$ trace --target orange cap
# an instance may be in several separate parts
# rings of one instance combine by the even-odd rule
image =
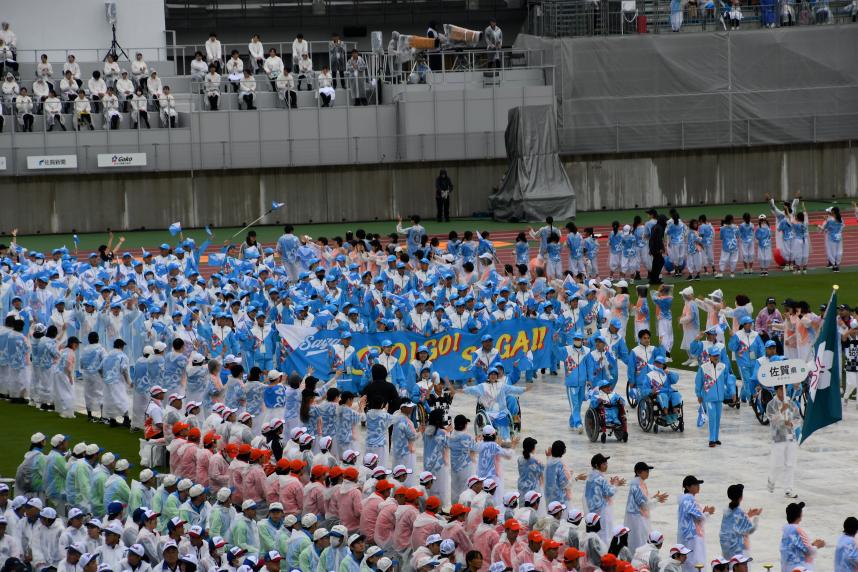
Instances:
[[[343,477],[349,480],[353,481],[357,480],[359,475],[358,470],[354,467],[347,467],[343,472]]]
[[[217,441],[221,439],[220,435],[212,431],[212,432],[207,433],[204,437],[204,444],[210,444]]]
[[[231,443],[233,444],[228,444],[225,448],[225,450],[229,456],[235,458],[238,454],[240,449],[238,445],[239,444]]]
[[[301,472],[306,467],[306,463],[299,459],[293,459],[290,464],[290,468],[292,472]]]
[[[544,540],[542,547],[543,551],[553,549],[559,548],[562,544],[562,543],[555,541],[551,539],[546,539],[548,540]]]
[[[250,454],[252,450],[251,446],[250,445],[245,443],[246,444],[241,444],[238,449],[238,454],[244,455],[246,454]]]
[[[617,566],[618,560],[616,556],[610,553],[607,553],[601,557],[600,563],[602,567],[609,566]]]
[[[176,435],[178,434],[189,427],[187,424],[180,421],[178,421],[173,424],[172,429],[173,434]]]
[[[529,533],[527,537],[528,541],[539,543],[543,542],[544,540],[543,536],[542,535],[539,531],[534,530]]]
[[[441,505],[441,501],[438,497],[434,496],[430,496],[426,501],[426,510],[437,510]]]
[[[493,507],[487,507],[482,511],[482,516],[485,520],[486,518],[491,519],[495,518],[499,515],[499,511]]]
[[[250,456],[251,460],[257,460],[263,456],[264,454],[264,450],[260,449],[253,448],[250,452]]]
[[[405,496],[408,490],[409,490],[407,487],[401,486],[395,490],[394,495],[394,496],[398,496],[400,495]]]
[[[416,501],[420,497],[424,495],[423,491],[418,490],[414,488],[409,488],[405,494],[406,499],[408,502],[412,502]]]
[[[288,459],[282,458],[281,459],[277,461],[276,465],[277,469],[284,470],[289,470],[290,468],[290,462]]]
[[[199,428],[195,427],[191,428],[188,434],[188,438],[195,441],[199,440],[201,436],[201,432]]]
[[[471,509],[470,508],[458,503],[451,506],[450,512],[450,516],[454,518],[463,514],[469,513]]]
[[[515,518],[511,518],[506,520],[504,524],[504,529],[511,530],[521,530],[521,525]]]
[[[316,465],[312,467],[311,472],[312,476],[317,477],[317,478],[323,476],[328,473],[328,468],[323,465]]]
[[[330,468],[328,472],[328,476],[333,479],[334,478],[338,478],[342,476],[343,472],[342,468],[338,466],[333,466],[335,467]]]
[[[576,559],[584,556],[584,552],[577,549],[573,547],[570,547],[565,550],[563,554],[563,558],[568,561],[572,561]]]
[[[393,484],[386,480],[379,480],[376,484],[375,488],[377,492],[383,492],[394,488]]]

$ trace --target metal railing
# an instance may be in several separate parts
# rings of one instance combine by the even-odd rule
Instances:
[[[599,3],[583,0],[571,2],[560,0],[543,1],[543,12],[534,26],[537,34],[551,37],[617,35],[644,33],[670,33],[680,20],[671,21],[671,0],[603,0]],[[843,0],[811,2],[807,0],[780,0],[768,5],[746,1],[739,4],[741,18],[737,29],[752,29],[770,27],[819,25],[854,22],[858,16],[858,4],[850,0]],[[712,4],[704,0],[684,4],[679,32],[708,31],[722,31],[731,28],[729,17],[722,17],[728,9],[720,0]]]

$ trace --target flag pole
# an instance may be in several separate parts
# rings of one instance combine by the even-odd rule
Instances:
[[[260,221],[264,218],[272,213],[277,209],[272,207],[262,215],[240,230],[230,238],[234,238]],[[278,208],[285,203],[281,203],[277,208]]]

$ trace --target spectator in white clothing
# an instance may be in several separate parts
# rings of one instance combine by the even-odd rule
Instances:
[[[258,34],[254,34],[251,39],[250,43],[248,45],[251,63],[255,69],[256,73],[262,70],[265,58],[265,53],[263,44],[261,38]]]
[[[145,90],[146,88],[146,84],[149,74],[148,66],[144,59],[142,52],[137,52],[135,56],[135,60],[131,62],[131,75],[134,82]]]
[[[214,65],[210,65],[208,74],[205,77],[204,83],[205,95],[211,111],[217,111],[219,103],[221,80],[221,76],[218,74]]]
[[[133,124],[133,128],[137,129],[140,121],[142,120],[145,124],[147,128],[151,128],[148,119],[148,103],[146,98],[143,93],[143,88],[138,85],[131,100],[131,117]]]
[[[52,131],[55,124],[59,124],[60,128],[64,131],[66,131],[62,116],[63,104],[53,89],[51,89],[47,98],[44,103],[44,113],[47,126],[47,131]]]
[[[178,114],[175,103],[175,97],[171,94],[169,86],[164,86],[162,95],[159,99],[160,113],[162,122],[165,127],[176,128],[178,125]]]
[[[254,104],[257,85],[255,79],[248,68],[243,71],[243,76],[239,86],[239,97],[245,104],[247,110],[255,110],[256,108]]]
[[[16,60],[12,49],[0,38],[0,70],[5,71],[9,71],[17,75],[18,71],[18,64]]]
[[[0,40],[3,40],[4,44],[11,49],[13,58],[17,62],[17,37],[8,22],[3,22],[0,25]]]
[[[307,92],[312,90],[313,71],[312,66],[312,61],[306,52],[302,54],[298,67],[298,79],[297,90],[300,91],[301,89],[302,82],[306,80],[307,84]]]
[[[333,82],[333,78],[328,66],[323,66],[321,71],[317,77],[319,98],[321,99],[321,107],[329,107],[331,102],[335,99],[336,94],[335,90],[332,86]]]
[[[87,85],[92,105],[92,113],[100,113],[101,108],[99,103],[106,93],[107,91],[107,86],[105,81],[101,77],[101,72],[97,70],[92,71],[92,76],[88,81]]]
[[[34,106],[32,98],[29,96],[26,88],[22,87],[18,95],[15,100],[15,106],[18,123],[22,128],[22,132],[33,132],[34,115],[33,112]]]
[[[40,58],[40,62],[36,65],[36,78],[40,77],[44,78],[46,82],[48,82],[52,89],[54,87],[50,81],[53,75],[53,69],[52,64],[49,63],[47,54],[41,54]]]
[[[11,72],[7,72],[4,80],[0,86],[0,93],[6,106],[11,107],[20,90],[20,87],[14,76]]]
[[[76,62],[76,58],[74,54],[69,54],[66,61],[63,66],[63,72],[70,70],[73,76],[77,82],[80,88],[82,84],[81,72],[79,64]]]
[[[237,50],[232,50],[230,59],[226,62],[226,72],[229,80],[234,92],[239,92],[239,85],[243,77],[244,65]]]
[[[156,70],[152,70],[146,83],[146,87],[149,93],[153,106],[157,109],[160,104],[159,100],[163,93],[163,85],[161,80],[158,76]]]
[[[117,96],[120,100],[121,104],[121,108],[123,112],[127,112],[129,108],[130,102],[133,97],[135,90],[134,82],[129,79],[127,70],[122,70],[120,79],[116,83],[115,89]]]
[[[83,89],[79,89],[77,98],[74,102],[74,118],[75,126],[78,131],[85,125],[87,126],[89,130],[93,130],[92,119],[91,115],[92,109],[90,102],[86,97],[86,93]]]
[[[279,95],[280,100],[284,102],[287,107],[297,108],[297,95],[295,89],[295,84],[294,77],[289,70],[284,70],[276,80],[276,89]]]
[[[222,45],[218,39],[216,34],[213,32],[209,34],[209,39],[205,42],[206,58],[207,63],[215,65],[218,72],[220,70],[223,57]]]
[[[204,59],[203,53],[198,50],[195,54],[194,58],[191,62],[190,67],[191,81],[198,84],[202,84],[210,66],[216,65],[212,63],[207,63]],[[215,66],[216,72],[219,66]]]
[[[282,73],[284,69],[284,64],[281,58],[277,54],[276,49],[271,48],[263,66],[263,70],[271,82],[272,90],[276,90],[276,80]]]
[[[52,88],[42,77],[33,82],[32,91],[32,95],[36,114],[40,114],[41,112],[43,102],[46,100]]]
[[[65,103],[66,101],[65,110],[67,113],[72,111],[74,99],[77,99],[77,91],[80,87],[77,81],[74,77],[71,70],[65,70],[64,76],[60,81],[60,92],[63,96]]]
[[[293,72],[299,72],[299,63],[302,59],[303,55],[306,54],[309,56],[309,44],[304,39],[304,34],[298,33],[292,45],[292,64]]]
[[[116,95],[113,87],[108,87],[107,92],[104,97],[102,103],[104,107],[105,129],[114,130],[118,129],[121,117],[119,110],[120,103],[119,99]]]
[[[115,57],[112,53],[108,53],[103,68],[103,78],[108,86],[115,86],[115,82],[119,79],[121,71],[119,64],[116,61]]]

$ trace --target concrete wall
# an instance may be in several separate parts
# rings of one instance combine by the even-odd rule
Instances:
[[[253,219],[266,210],[272,200],[283,200],[288,204],[289,221],[297,223],[384,220],[416,213],[426,217],[434,216],[434,178],[440,168],[447,168],[456,186],[453,196],[452,216],[466,216],[487,211],[487,198],[505,171],[505,160],[408,163],[363,166],[186,172],[0,178],[0,229],[18,227],[21,233],[87,231],[113,229],[164,228],[169,221],[181,220],[186,227],[239,225]],[[858,148],[847,144],[823,146],[671,153],[649,156],[609,156],[566,157],[562,159],[576,191],[578,211],[674,205],[690,206],[720,203],[759,201],[766,192],[784,199],[799,190],[808,200],[858,195]],[[278,214],[263,222],[271,224],[287,222]]]
[[[111,28],[105,18],[105,0],[74,0],[70,2],[60,2],[56,0],[2,0],[2,20],[9,21],[18,38],[19,61],[26,62],[39,61],[33,58],[33,52],[47,53],[54,66],[56,77],[61,70],[65,52],[72,49],[79,61],[99,61],[111,43]],[[166,43],[164,5],[163,0],[117,0],[117,40],[127,50],[149,48],[144,54],[149,59],[155,59],[156,54],[162,53]]]

